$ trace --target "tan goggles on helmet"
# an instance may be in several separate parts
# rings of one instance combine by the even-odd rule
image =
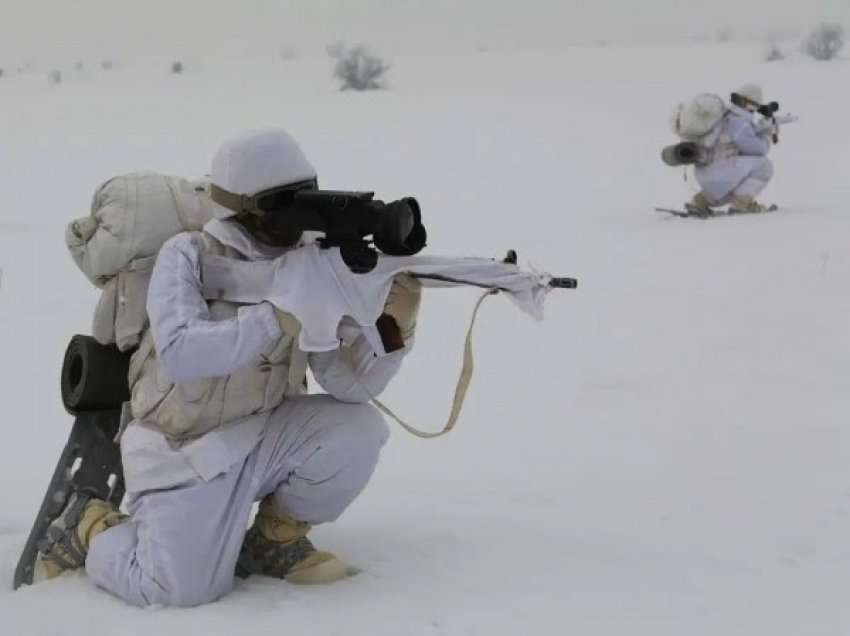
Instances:
[[[268,189],[251,196],[235,194],[227,191],[211,183],[210,197],[214,202],[238,214],[245,213],[261,216],[265,213],[272,212],[285,208],[293,202],[295,192],[302,190],[315,190],[319,188],[316,178],[295,183]]]

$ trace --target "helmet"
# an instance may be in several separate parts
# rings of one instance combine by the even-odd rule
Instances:
[[[283,129],[264,129],[244,133],[225,141],[216,152],[212,160],[211,184],[227,194],[252,197],[258,193],[274,188],[316,179],[316,172],[294,139]],[[216,218],[222,219],[235,216],[238,212],[215,202],[213,213]]]
[[[761,87],[755,84],[750,83],[744,85],[737,90],[733,95],[737,95],[753,105],[761,105],[763,102],[763,92]]]

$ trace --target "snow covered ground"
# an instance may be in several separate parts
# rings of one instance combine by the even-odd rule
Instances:
[[[800,59],[762,64],[759,49],[731,46],[568,48],[561,52],[393,59],[392,90],[368,94],[338,93],[325,60],[197,61],[180,77],[150,59],[106,72],[68,73],[62,85],[50,88],[44,75],[0,78],[0,276],[0,402],[3,406],[0,527],[0,621],[7,634],[370,634],[458,634],[837,635],[850,633],[850,320],[850,129],[846,119],[848,59],[824,65]],[[114,174],[144,168],[191,176],[202,174],[217,143],[235,131],[266,125],[284,125],[301,141],[327,187],[374,189],[384,198],[415,194],[423,206],[432,253],[496,257],[513,247],[523,260],[581,280],[580,290],[550,294],[545,323],[533,324],[502,298],[487,302],[476,335],[478,368],[458,430],[439,441],[421,441],[396,428],[370,487],[337,524],[316,529],[317,542],[365,568],[363,575],[327,588],[305,589],[259,577],[242,583],[233,595],[202,608],[137,610],[95,588],[81,573],[12,593],[11,574],[71,422],[59,400],[57,376],[69,335],[87,332],[96,293],[73,265],[62,244],[65,223],[86,213],[94,185]],[[672,141],[666,122],[673,103],[703,90],[727,93],[745,81],[761,81],[768,96],[802,117],[773,152],[777,177],[764,198],[783,207],[777,214],[699,221],[661,217],[652,207],[679,204],[692,194],[679,173],[660,164],[660,147]],[[385,401],[423,427],[437,428],[446,416],[474,291],[432,289],[425,298],[416,349]]]

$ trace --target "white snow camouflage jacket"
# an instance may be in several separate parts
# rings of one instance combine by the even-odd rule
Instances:
[[[127,492],[166,488],[198,478],[208,481],[248,455],[263,436],[270,412],[285,399],[285,391],[301,393],[305,359],[322,388],[340,401],[365,402],[382,391],[397,372],[412,344],[379,359],[357,326],[349,322],[339,325],[340,349],[307,355],[292,348],[294,336],[282,332],[269,303],[249,305],[203,300],[200,264],[207,247],[242,261],[272,259],[283,253],[264,250],[235,224],[212,221],[203,234],[196,232],[179,234],[165,244],[159,254],[149,289],[148,303],[151,325],[131,363],[130,376],[133,419],[120,439]],[[300,362],[292,369],[293,351]],[[245,389],[244,395],[235,392],[237,386]]]

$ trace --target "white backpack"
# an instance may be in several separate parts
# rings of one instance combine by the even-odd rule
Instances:
[[[671,116],[671,126],[675,134],[683,141],[696,142],[708,147],[714,144],[711,138],[720,134],[718,125],[722,120],[726,112],[726,105],[723,99],[717,95],[707,93],[698,95],[676,106]]]
[[[203,182],[191,182],[181,178],[148,172],[119,175],[96,188],[91,207],[91,214],[71,222],[66,229],[66,244],[76,264],[92,283],[103,290],[95,312],[92,336],[102,344],[116,343],[121,352],[137,346],[147,326],[146,302],[148,285],[156,255],[165,241],[184,230],[200,230],[212,217],[212,203],[208,196],[208,185]]]

